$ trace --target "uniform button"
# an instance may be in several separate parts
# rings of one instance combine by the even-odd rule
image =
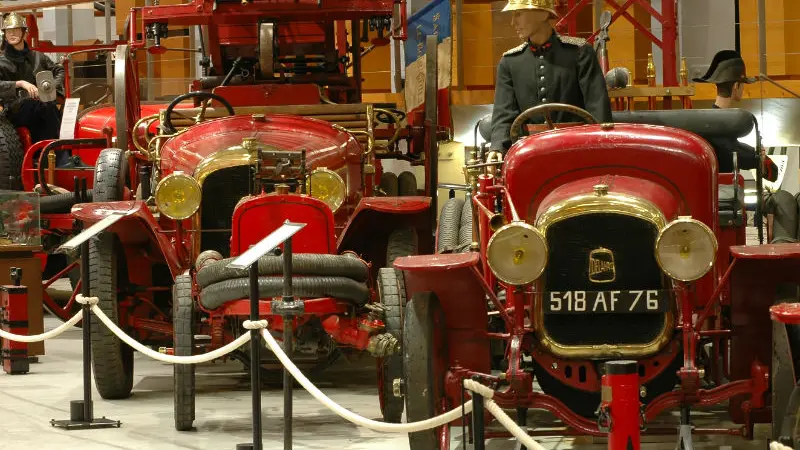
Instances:
[[[545,68],[544,65],[541,65],[539,69],[542,70],[546,69]]]
[[[542,59],[544,59],[544,57],[545,56],[541,55],[539,57],[540,61]]]
[[[545,81],[545,77],[543,76],[541,76],[540,79],[540,81],[544,82]]]
[[[545,98],[543,97],[541,101],[543,102],[547,102],[547,98]]]
[[[546,88],[545,87],[541,87],[540,90],[540,91],[543,95],[546,91]]]

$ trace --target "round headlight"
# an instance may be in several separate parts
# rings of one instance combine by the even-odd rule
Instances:
[[[193,178],[178,171],[163,178],[156,186],[155,195],[156,204],[160,212],[164,214],[168,217],[175,220],[183,220],[192,216],[199,208],[201,201],[201,188],[198,182]]]
[[[335,172],[324,168],[314,170],[307,178],[306,183],[306,192],[313,197],[326,203],[334,213],[340,208],[344,201],[346,196],[346,186],[341,176]]]
[[[676,280],[689,282],[696,280],[704,276],[712,267],[715,260],[718,246],[716,238],[711,229],[700,221],[687,217],[681,217],[666,226],[658,235],[655,250],[658,264],[667,275]]]
[[[548,259],[548,249],[544,235],[533,226],[525,222],[517,221],[503,226],[496,231],[488,242],[487,253],[487,260],[490,268],[498,279],[511,285],[523,285],[531,283],[540,277],[544,270]]]

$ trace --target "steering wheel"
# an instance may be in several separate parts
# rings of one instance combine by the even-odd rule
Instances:
[[[194,91],[176,97],[167,107],[165,113],[164,122],[161,124],[167,134],[173,134],[177,131],[172,125],[171,120],[171,116],[176,105],[187,99],[194,98],[198,98],[202,100],[209,100],[211,99],[219,101],[226,109],[229,115],[235,115],[234,109],[226,99],[214,93],[201,91]],[[205,109],[203,106],[197,117],[189,117],[179,112],[175,113],[190,120],[194,120],[196,124],[202,121]]]
[[[509,133],[512,143],[517,141],[520,137],[521,126],[531,118],[540,114],[544,115],[546,122],[551,130],[557,129],[550,116],[551,112],[565,112],[573,114],[580,117],[587,124],[597,124],[596,119],[588,112],[583,109],[572,105],[560,103],[546,103],[528,109],[522,113],[515,119],[510,128]]]

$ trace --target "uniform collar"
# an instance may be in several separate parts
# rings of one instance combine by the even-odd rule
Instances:
[[[555,30],[554,30],[549,39],[544,43],[538,46],[534,44],[528,40],[527,42],[528,46],[533,53],[538,56],[546,54],[548,50],[552,48],[553,44],[558,41],[559,37]]]

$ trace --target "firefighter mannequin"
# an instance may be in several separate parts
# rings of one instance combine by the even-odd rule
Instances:
[[[511,25],[524,43],[505,52],[497,67],[494,107],[492,117],[491,151],[505,153],[512,143],[509,135],[511,123],[523,112],[532,107],[547,103],[565,103],[587,110],[599,123],[612,121],[611,106],[604,76],[594,49],[585,39],[561,36],[555,32],[552,21],[557,17],[553,0],[509,0],[503,10],[511,13]],[[566,112],[556,112],[551,115],[554,123],[583,121]]]
[[[717,95],[713,109],[726,109],[731,108],[742,99],[745,84],[752,84],[757,80],[746,76],[746,66],[739,53],[732,50],[722,50],[716,54],[706,74],[702,77],[692,80],[699,83],[712,83],[716,85]],[[740,169],[747,170],[756,168],[758,164],[758,155],[753,147],[734,139],[724,139],[720,138],[711,143],[719,150],[725,152],[718,155],[719,171],[723,173],[733,172],[733,151],[737,153],[738,165]],[[765,180],[776,181],[778,174],[778,168],[770,158],[764,155],[763,147],[760,154],[764,157],[764,166],[762,170]]]
[[[26,127],[30,132],[33,143],[48,139],[57,139],[59,135],[61,114],[55,101],[45,103],[40,101],[36,81],[36,74],[41,71],[52,71],[58,94],[63,95],[64,69],[44,54],[30,49],[25,40],[27,32],[27,25],[23,16],[11,12],[2,21],[2,39],[0,61],[0,101],[11,123],[16,127]],[[62,166],[70,161],[68,152],[57,152],[57,165]]]

